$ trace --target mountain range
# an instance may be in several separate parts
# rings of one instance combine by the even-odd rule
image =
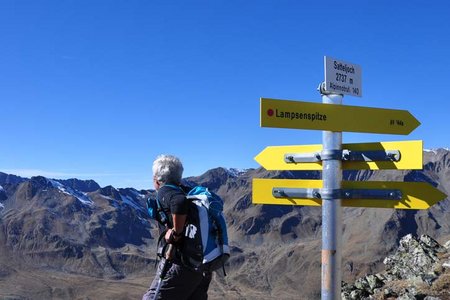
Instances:
[[[131,188],[100,187],[95,181],[74,179],[62,180],[40,177],[25,178],[0,172],[0,299],[141,299],[155,272],[157,226],[146,216],[145,199],[154,194],[154,190],[138,190]],[[320,179],[321,173],[317,171],[298,171],[268,172],[261,168],[239,171],[234,169],[216,168],[196,177],[184,178],[185,183],[191,185],[204,185],[224,199],[224,211],[229,228],[229,235],[232,253],[227,269],[228,276],[215,274],[209,293],[211,299],[320,299],[321,225],[321,207],[261,205],[252,204],[251,183],[253,178]],[[400,239],[407,234],[417,236],[426,234],[443,244],[450,239],[450,204],[448,198],[426,210],[405,210],[362,208],[343,208],[343,261],[342,272],[344,281],[349,282],[366,275],[379,272],[384,268],[383,259],[397,249]],[[424,152],[424,170],[344,171],[344,180],[401,181],[428,182],[446,194],[450,193],[450,151],[445,149]]]

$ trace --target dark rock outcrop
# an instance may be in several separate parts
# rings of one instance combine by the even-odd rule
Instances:
[[[24,178],[15,175],[9,174],[7,174],[0,172],[0,185],[13,184],[15,185],[25,181],[28,179]]]
[[[439,287],[450,278],[450,273],[446,269],[450,255],[450,250],[442,246],[436,241],[428,235],[422,235],[418,240],[410,234],[402,238],[396,253],[385,258],[384,263],[387,269],[383,272],[372,275],[368,275],[358,279],[352,284],[343,283],[341,296],[343,300],[386,299],[428,299],[434,299],[450,299],[450,290],[444,290]]]
[[[88,192],[93,192],[99,189],[100,189],[100,187],[98,183],[93,180],[81,180],[74,178],[70,179],[64,180],[56,180],[59,182],[64,185],[72,188],[72,189],[87,193]]]

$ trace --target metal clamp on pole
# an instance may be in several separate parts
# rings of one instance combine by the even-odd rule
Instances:
[[[341,95],[343,98],[343,94],[336,93],[335,91],[328,91],[324,88],[326,88],[326,86],[325,82],[321,82],[323,83],[320,83],[317,89],[320,93],[322,95],[332,95],[330,94]]]
[[[320,156],[322,161],[331,160],[341,160],[342,158],[342,150],[322,150]]]
[[[342,190],[340,189],[320,189],[321,200],[322,199],[327,200],[331,200],[340,199],[341,197]]]
[[[320,162],[321,158],[320,153],[316,152],[312,153],[288,153],[284,155],[284,161],[287,163],[296,163],[315,162]]]
[[[280,188],[276,187],[272,189],[272,195],[276,198],[293,198],[312,199],[320,199],[321,195],[320,194],[320,189],[295,188]]]
[[[347,161],[363,161],[367,162],[384,161],[392,161],[396,162],[400,161],[401,157],[401,152],[398,150],[390,150],[382,151],[384,150],[374,151],[362,151],[342,150],[342,160]]]
[[[343,189],[342,192],[342,199],[374,199],[397,200],[401,200],[403,196],[401,190],[393,189],[372,189],[374,190],[368,189]]]

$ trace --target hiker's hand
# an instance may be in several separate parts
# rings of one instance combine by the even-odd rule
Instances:
[[[171,244],[169,244],[167,251],[165,254],[165,256],[166,260],[172,261],[171,260],[173,259],[174,253],[174,246]]]
[[[180,239],[181,235],[182,234],[176,234],[176,232],[172,229],[168,229],[165,235],[165,239],[167,243],[171,244],[176,242]]]

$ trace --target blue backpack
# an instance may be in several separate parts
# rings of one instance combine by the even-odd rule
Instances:
[[[197,271],[214,271],[222,267],[225,276],[226,275],[224,265],[230,256],[230,251],[228,241],[227,227],[223,213],[223,201],[217,194],[210,192],[207,188],[200,186],[196,186],[187,193],[186,197],[189,201],[189,209],[183,234],[184,236],[180,246],[180,250],[182,263],[188,267]],[[157,220],[162,224],[167,224],[168,217],[165,214],[158,199],[152,201],[147,200],[147,207],[150,217]]]

